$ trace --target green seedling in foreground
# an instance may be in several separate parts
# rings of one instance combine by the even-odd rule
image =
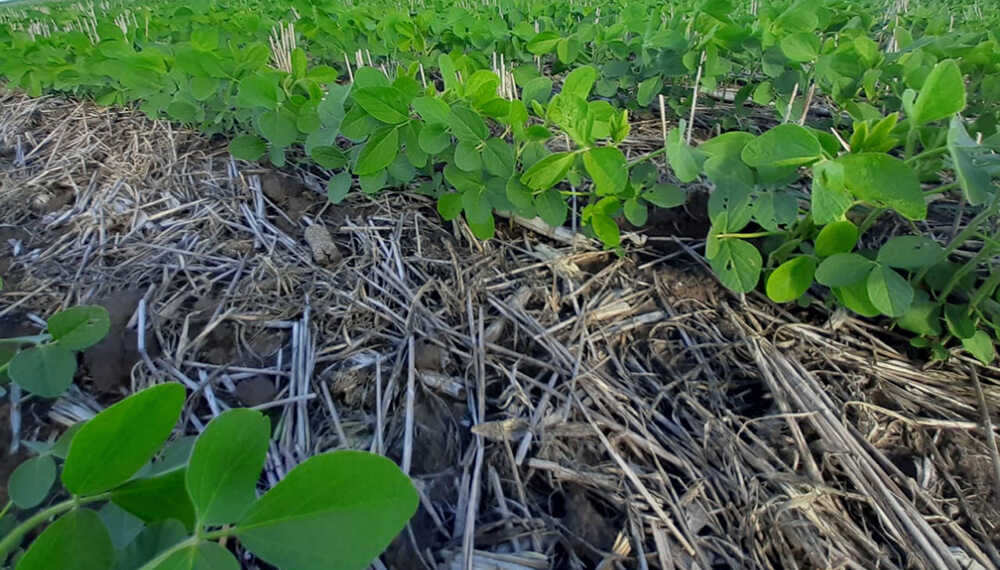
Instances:
[[[113,405],[90,420],[67,431],[53,446],[14,473],[10,485],[11,498],[27,517],[0,540],[0,564],[16,553],[16,570],[50,570],[54,568],[237,569],[241,566],[229,547],[236,541],[253,555],[280,568],[311,569],[363,569],[382,552],[415,512],[418,498],[412,483],[394,463],[382,456],[356,451],[339,451],[313,456],[290,471],[279,483],[258,498],[256,489],[268,448],[270,428],[268,419],[256,410],[232,409],[213,419],[199,436],[179,439],[164,447],[184,407],[185,389],[174,382],[148,388]],[[63,460],[60,481],[71,498],[31,511],[48,497],[57,474],[56,459]],[[48,525],[21,553],[22,542],[33,530]]]

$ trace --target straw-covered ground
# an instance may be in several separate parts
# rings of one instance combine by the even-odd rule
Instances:
[[[479,243],[461,223],[442,223],[429,199],[399,192],[329,208],[311,174],[289,177],[229,159],[225,145],[128,110],[106,110],[86,103],[0,92],[0,272],[7,286],[0,297],[0,335],[36,330],[46,314],[77,304],[104,304],[114,320],[110,339],[83,354],[78,388],[54,403],[26,397],[2,408],[0,482],[23,455],[25,439],[43,439],[141,386],[180,381],[191,390],[183,430],[196,434],[212,416],[237,405],[268,410],[276,425],[262,490],[310,454],[341,448],[371,449],[395,459],[418,483],[422,508],[380,563],[388,568],[542,569],[547,568],[991,568],[1000,565],[996,547],[1000,474],[987,406],[1000,400],[1000,370],[979,368],[960,358],[928,368],[898,352],[905,344],[881,328],[842,314],[774,307],[758,296],[736,297],[721,289],[698,256],[698,239],[634,239],[623,258],[562,233],[553,238],[504,222],[499,239]]]

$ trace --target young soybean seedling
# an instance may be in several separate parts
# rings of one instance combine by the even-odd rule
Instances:
[[[300,464],[263,496],[257,497],[256,487],[266,457],[270,427],[261,412],[245,409],[230,410],[213,419],[189,447],[180,442],[163,449],[182,411],[185,398],[184,386],[172,382],[148,388],[115,404],[62,438],[55,447],[67,449],[60,481],[73,498],[53,504],[26,518],[0,541],[0,565],[16,550],[30,531],[54,519],[17,559],[16,570],[38,570],[56,568],[239,569],[239,562],[224,545],[236,539],[255,556],[280,568],[362,569],[372,562],[399,532],[417,509],[417,496],[411,481],[388,458],[363,452],[341,451],[317,455]],[[104,503],[100,514],[91,508]]]
[[[56,313],[47,320],[47,334],[29,336],[0,340],[0,381],[6,380],[5,376],[22,388],[36,395],[51,398],[57,397],[68,389],[76,372],[76,356],[73,351],[81,351],[101,341],[111,327],[107,311],[99,306],[78,306]],[[19,350],[11,347],[26,347]]]

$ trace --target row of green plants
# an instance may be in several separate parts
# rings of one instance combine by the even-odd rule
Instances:
[[[95,26],[99,41],[78,29],[44,36],[9,30],[10,47],[0,49],[2,68],[11,80],[35,93],[50,90],[93,95],[104,104],[139,102],[148,113],[195,124],[208,133],[240,133],[229,147],[235,157],[284,165],[287,155],[310,160],[331,172],[328,195],[336,204],[354,187],[370,195],[388,188],[411,188],[433,196],[444,219],[463,217],[478,238],[494,236],[494,212],[511,212],[559,226],[571,219],[610,248],[619,248],[621,222],[644,226],[651,208],[680,206],[687,196],[648,160],[658,153],[628,159],[622,150],[633,116],[662,97],[675,114],[687,118],[693,94],[733,86],[735,109],[715,125],[722,130],[737,127],[751,110],[771,107],[782,124],[762,134],[735,129],[694,147],[685,121],[666,135],[663,149],[674,177],[685,184],[702,178],[713,185],[706,256],[724,284],[741,293],[761,287],[774,301],[807,303],[814,295],[867,316],[883,316],[915,335],[912,344],[942,358],[959,344],[982,361],[991,363],[997,331],[996,282],[985,274],[992,257],[1000,61],[994,17],[966,18],[953,30],[957,6],[918,9],[886,19],[882,6],[852,2],[769,3],[756,14],[723,0],[705,0],[679,5],[607,1],[595,6],[514,2],[464,8],[446,2],[348,7],[335,2],[298,0],[269,6],[159,3],[139,9],[145,25],[115,26],[109,19],[129,11],[110,9]],[[928,197],[960,190],[971,217],[946,244],[922,231]],[[267,35],[293,12],[300,46],[288,52],[288,70],[276,70]],[[871,229],[899,217],[909,222],[911,232],[884,243],[870,243]],[[518,97],[500,96],[505,79],[490,70],[498,51],[511,64]],[[800,125],[810,104],[826,105],[831,121]],[[972,243],[977,249],[955,266],[955,252],[967,253]],[[374,65],[357,68],[354,56]]]
[[[262,496],[257,491],[271,436],[271,421],[259,411],[234,408],[216,416],[197,437],[178,434],[176,428],[185,406],[186,392],[181,384],[169,383],[146,388],[111,406],[90,419],[70,427],[54,441],[28,443],[36,455],[20,464],[8,480],[9,503],[0,510],[0,566],[20,570],[68,568],[131,570],[238,569],[242,566],[233,552],[244,551],[281,569],[366,568],[389,544],[415,512],[418,500],[413,484],[389,458],[358,451],[336,451],[308,457]],[[45,334],[0,340],[0,383],[13,382],[34,396],[50,398],[62,394],[74,379],[77,352],[99,343],[110,327],[107,312],[101,307],[83,305],[50,316]]]

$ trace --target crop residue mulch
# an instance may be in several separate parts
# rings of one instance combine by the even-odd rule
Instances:
[[[310,454],[343,448],[367,449],[393,457],[415,478],[423,500],[416,518],[381,560],[387,568],[429,568],[955,568],[1000,565],[993,539],[998,525],[996,456],[986,442],[980,396],[966,360],[924,369],[898,352],[891,336],[844,315],[776,308],[757,297],[738,298],[722,290],[698,260],[696,240],[678,240],[673,253],[635,246],[621,259],[587,244],[566,245],[504,222],[499,239],[478,243],[461,223],[442,223],[429,199],[397,192],[326,208],[320,184],[307,174],[291,178],[230,160],[224,146],[129,110],[105,110],[86,103],[0,92],[0,260],[6,287],[0,299],[0,319],[36,329],[45,315],[74,304],[104,303],[116,321],[106,358],[82,357],[78,388],[54,403],[27,398],[1,413],[4,454],[24,440],[43,438],[138,388],[168,381],[182,381],[191,391],[183,428],[195,434],[217,413],[234,406],[255,406],[270,415],[276,426],[261,491]],[[1000,371],[980,368],[976,377],[986,403],[1000,402]]]

